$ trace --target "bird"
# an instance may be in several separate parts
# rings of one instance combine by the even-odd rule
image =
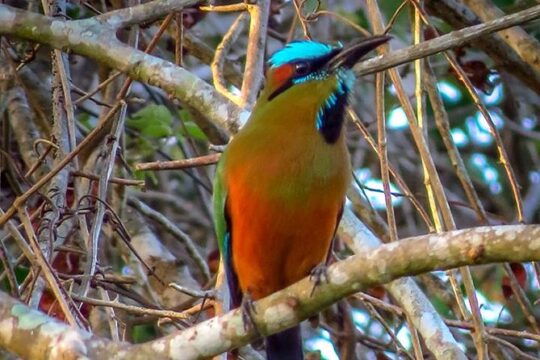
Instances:
[[[351,180],[351,169],[344,131],[344,113],[356,79],[352,69],[361,57],[389,40],[389,36],[379,34],[346,46],[309,40],[292,41],[271,55],[267,61],[266,82],[246,123],[228,144],[217,165],[213,188],[213,202],[214,222],[232,308],[240,307],[247,301],[258,300],[290,285],[313,273],[315,269],[323,269],[329,258],[334,237],[343,210],[346,190]],[[265,338],[267,360],[292,360],[303,359],[302,339],[299,325]]]

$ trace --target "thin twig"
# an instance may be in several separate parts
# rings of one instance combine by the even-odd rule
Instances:
[[[356,22],[338,13],[332,11],[324,10],[319,10],[309,15],[309,20],[313,20],[317,19],[320,15],[324,15],[334,17],[348,26],[354,29],[366,37],[373,35],[369,31],[361,26]]]
[[[74,101],[74,104],[77,105],[81,104],[81,103],[90,98],[98,92],[100,91],[108,85],[122,74],[121,72],[115,72],[106,79],[99,84],[98,85],[95,89],[88,91],[86,94]],[[110,107],[110,104],[107,104],[107,107]]]
[[[109,141],[107,154],[103,161],[103,166],[99,175],[98,192],[98,198],[104,201],[107,197],[108,184],[111,177],[115,163],[119,140],[124,129],[124,124],[127,108],[127,104],[121,100],[120,111],[116,120],[113,124],[113,134]],[[95,273],[98,257],[99,241],[106,209],[101,201],[96,204],[97,209],[94,217],[91,231],[87,240],[85,239],[86,245],[89,252],[84,272],[88,277],[83,278],[81,283],[80,292],[81,296],[86,296],[89,289],[91,276]]]
[[[39,245],[37,237],[34,231],[27,212],[26,209],[20,208],[19,211],[19,217],[24,226],[26,232],[29,238],[30,245],[35,255],[36,264],[42,272],[50,287],[68,323],[72,326],[85,328],[85,326],[81,323],[79,318],[74,316],[72,312],[75,307],[71,304],[67,304],[70,298],[60,284],[59,279],[55,276],[54,271],[51,266],[43,255],[42,251]]]
[[[399,354],[401,353],[406,355],[406,357],[410,359],[414,359],[410,352],[405,349],[401,343],[397,338],[395,333],[390,327],[390,326],[380,314],[371,303],[363,302],[365,307],[374,319],[375,319],[380,323],[392,340],[392,342],[396,348],[396,352]],[[364,301],[361,298],[360,301]]]
[[[420,203],[416,198],[404,180],[393,166],[388,161],[388,168],[391,174],[394,178],[398,186],[403,192],[417,210],[422,219],[428,228],[430,232],[434,230],[433,224],[427,213]],[[364,138],[376,154],[376,155],[380,157],[378,147],[375,141],[367,129],[364,125],[360,120],[355,112],[351,108],[347,108],[347,113],[357,127]]]
[[[493,335],[501,336],[514,337],[524,339],[532,340],[540,343],[540,335],[525,331],[521,331],[517,330],[507,329],[491,327],[485,327],[487,333]],[[448,326],[453,327],[470,330],[474,330],[474,324],[462,321],[449,319],[445,319],[445,322]]]
[[[165,230],[166,230],[177,238],[185,247],[188,253],[198,266],[206,281],[210,279],[210,272],[207,264],[192,240],[188,234],[183,231],[171,221],[162,214],[145,204],[141,201],[134,197],[129,197],[128,202],[143,214],[154,220],[163,226]]]
[[[245,11],[247,10],[249,5],[248,4],[244,2],[245,3],[241,3],[226,5],[217,6],[213,5],[205,6],[200,6],[199,9],[203,11],[214,12],[236,12]]]
[[[512,292],[525,317],[532,327],[537,334],[540,334],[540,328],[534,314],[534,310],[532,305],[520,285],[511,267],[507,262],[503,266],[506,273],[509,278]]]
[[[444,55],[447,59],[454,70],[457,74],[460,81],[462,82],[469,93],[475,105],[484,118],[488,126],[488,128],[495,141],[499,160],[508,178],[513,195],[517,213],[517,219],[521,224],[523,221],[523,204],[516,176],[510,164],[509,158],[499,133],[488,110],[482,102],[474,87],[465,72],[451,53],[445,51]],[[424,22],[429,25],[429,20],[426,14],[417,4],[416,0],[412,0],[421,15]]]
[[[243,100],[239,96],[232,94],[228,89],[223,76],[223,69],[226,59],[226,57],[229,52],[232,45],[236,42],[246,23],[249,18],[247,12],[243,12],[237,17],[223,37],[222,40],[215,50],[215,55],[211,65],[214,85],[217,91],[221,93],[238,105],[241,106]]]
[[[377,119],[377,128],[378,152],[380,163],[381,178],[382,178],[388,225],[390,237],[390,241],[398,241],[398,235],[391,195],[389,169],[387,149],[386,123],[385,114],[384,96],[385,90],[385,76],[384,72],[376,74],[375,100],[376,99],[375,107]]]
[[[75,300],[94,305],[114,308],[123,310],[130,313],[138,315],[147,315],[161,317],[167,317],[173,319],[178,319],[185,320],[190,319],[192,314],[200,310],[195,311],[183,312],[179,312],[168,310],[161,310],[149,308],[130,305],[124,304],[116,300],[114,301],[109,301],[86,297],[73,294],[72,296]]]
[[[266,48],[266,40],[270,7],[270,0],[258,0],[256,4],[248,6],[248,11],[250,15],[250,23],[248,41],[246,52],[246,61],[244,71],[244,76],[241,89],[242,107],[248,109],[252,108],[256,100],[264,78],[264,64]]]
[[[295,9],[296,17],[294,18],[299,21],[303,31],[304,37],[307,39],[311,39],[311,35],[307,24],[307,20],[304,16],[302,12],[303,4],[306,2],[302,0],[293,0],[292,2]],[[294,27],[293,28],[292,26],[291,31],[293,31]],[[296,24],[296,20],[294,23]]]
[[[463,160],[457,147],[451,137],[449,119],[441,97],[436,85],[437,80],[430,65],[429,59],[425,60],[424,85],[430,100],[436,125],[446,147],[451,163],[462,186],[469,202],[482,223],[487,224],[488,218],[486,213],[476,191],[467,171]]]
[[[119,330],[118,321],[113,307],[106,307],[104,312],[106,312],[110,330],[111,338],[114,341],[120,341],[119,334]],[[106,290],[101,287],[98,287],[98,291],[104,302],[110,302],[109,296]],[[118,295],[116,295],[116,300],[118,299]]]
[[[189,288],[174,283],[170,283],[168,286],[175,289],[176,290],[183,293],[196,298],[215,298],[216,294],[216,290],[203,291]]]
[[[147,183],[143,180],[136,180],[119,178],[115,177],[111,177],[108,182],[115,184],[125,186],[130,186],[145,187]],[[99,181],[99,176],[92,174],[84,173],[80,171],[72,171],[69,173],[73,176],[77,176],[87,178],[94,181]]]
[[[539,358],[538,357],[527,354],[520,350],[518,347],[511,343],[507,341],[491,335],[486,335],[487,341],[490,342],[498,343],[508,348],[514,353],[516,357],[514,358],[519,359],[537,360]]]
[[[184,66],[183,52],[184,44],[184,35],[183,16],[183,12],[181,11],[175,14],[175,64],[179,66]]]
[[[215,153],[193,158],[169,161],[157,161],[145,163],[139,163],[135,165],[135,170],[141,170],[145,171],[150,170],[154,171],[167,170],[175,170],[209,165],[216,164],[219,159],[221,155],[220,153]]]

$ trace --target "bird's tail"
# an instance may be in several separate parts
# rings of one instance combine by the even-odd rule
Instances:
[[[300,326],[298,325],[294,327],[270,336],[266,338],[266,351],[268,360],[303,360],[302,340]]]

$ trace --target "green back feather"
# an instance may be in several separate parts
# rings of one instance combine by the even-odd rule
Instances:
[[[214,223],[220,253],[223,257],[225,244],[224,244],[227,231],[228,231],[227,226],[225,210],[225,204],[227,195],[227,191],[224,182],[223,155],[222,158],[219,162],[215,174],[213,186],[213,201]]]

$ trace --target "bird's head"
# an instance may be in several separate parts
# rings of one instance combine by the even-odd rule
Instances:
[[[347,92],[354,83],[354,75],[349,70],[365,55],[372,50],[388,41],[391,37],[384,35],[369,38],[352,44],[345,47],[340,44],[333,45],[307,40],[292,41],[269,57],[267,75],[267,92],[269,101],[286,91],[294,85],[312,81],[322,81],[331,76],[339,75],[340,86],[347,87]]]
[[[343,122],[345,105],[346,105],[349,93],[354,84],[355,77],[351,69],[365,54],[388,41],[391,37],[383,35],[384,36],[375,36],[347,46],[337,45],[335,46],[313,41],[296,41],[289,43],[283,48],[274,53],[269,59],[265,88],[261,96],[266,104],[272,104],[275,99],[284,96],[290,92],[294,97],[301,96],[308,97],[316,102],[314,125],[327,143],[335,143],[340,135]],[[300,92],[292,90],[297,86],[304,84]]]

